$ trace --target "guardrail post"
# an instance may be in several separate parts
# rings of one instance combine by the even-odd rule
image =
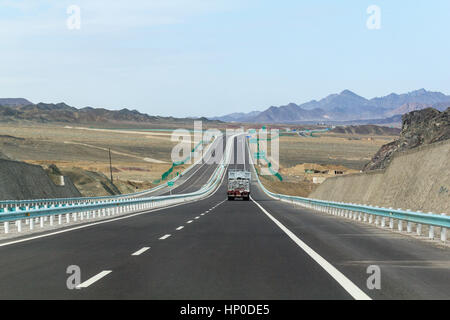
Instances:
[[[447,237],[447,229],[445,227],[441,227],[441,241],[445,242]],[[445,216],[446,215],[445,213],[441,213],[441,215]]]
[[[430,225],[429,228],[429,239],[434,239],[434,226]]]
[[[50,221],[50,226],[53,226],[53,217],[55,216],[51,215],[49,219]]]
[[[34,229],[34,218],[30,218],[29,221],[29,229],[32,230]]]
[[[42,215],[40,218],[40,227],[43,228],[44,226],[44,218]]]
[[[61,225],[62,223],[62,216],[60,213],[58,216],[58,224]]]
[[[390,218],[390,222],[389,225],[390,229],[394,229],[394,220],[391,216]],[[393,209],[391,206],[389,209]],[[390,213],[391,215],[393,214],[391,213]]]
[[[369,223],[370,225],[373,221],[373,215],[371,214],[369,214]]]
[[[9,233],[9,223],[10,222],[6,221],[4,223],[4,232],[5,234]]]
[[[412,229],[412,222],[408,221],[407,224],[407,232],[410,233],[411,233]],[[409,209],[407,209],[407,211],[412,211]]]
[[[403,220],[400,220],[399,218],[398,223],[398,231],[401,231],[399,232],[403,231]],[[398,208],[398,210],[403,210],[400,208]]]
[[[386,219],[387,218],[383,217],[381,219],[381,227],[383,227],[383,229],[386,225]]]
[[[366,213],[364,213],[364,217],[363,222],[367,222],[368,220],[368,214]]]
[[[434,239],[434,227],[433,225],[429,225],[429,239]],[[432,214],[432,212],[429,212],[429,214]]]
[[[17,222],[16,220],[17,226],[17,232],[20,232],[18,233],[22,232],[22,220],[18,220]]]

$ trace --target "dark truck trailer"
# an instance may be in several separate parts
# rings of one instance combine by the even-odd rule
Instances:
[[[228,200],[233,200],[237,198],[241,198],[247,201],[249,200],[250,193],[251,173],[248,171],[233,169],[228,170],[228,188],[227,190]]]

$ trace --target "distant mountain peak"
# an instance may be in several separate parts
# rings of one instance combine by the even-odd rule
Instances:
[[[423,88],[410,92],[410,94],[425,94],[429,92],[430,92]]]
[[[347,89],[343,90],[340,94],[341,95],[356,96],[360,97],[360,96],[351,91]]]
[[[9,106],[14,107],[19,106],[32,105],[33,103],[26,99],[22,98],[0,98],[0,106]]]
[[[291,103],[277,107],[273,106],[257,114],[240,119],[233,118],[233,121],[246,120],[242,122],[275,123],[291,123],[307,121],[342,121],[365,120],[379,120],[402,114],[409,111],[421,109],[427,106],[434,106],[441,103],[443,109],[450,101],[450,97],[442,93],[429,91],[423,88],[404,94],[400,94],[392,93],[386,96],[373,98],[369,100],[347,89],[344,90],[338,94],[331,94],[320,100],[314,100],[301,104]],[[229,115],[215,118],[224,121],[229,121]]]

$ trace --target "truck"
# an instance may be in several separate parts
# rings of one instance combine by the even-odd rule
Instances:
[[[237,198],[241,198],[245,201],[249,201],[250,192],[251,172],[243,170],[231,169],[228,172],[228,185],[227,192],[228,200],[234,200]]]

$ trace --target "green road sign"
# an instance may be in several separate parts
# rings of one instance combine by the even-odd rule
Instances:
[[[167,184],[170,188],[171,187],[174,185],[174,182],[172,181],[168,181]]]

